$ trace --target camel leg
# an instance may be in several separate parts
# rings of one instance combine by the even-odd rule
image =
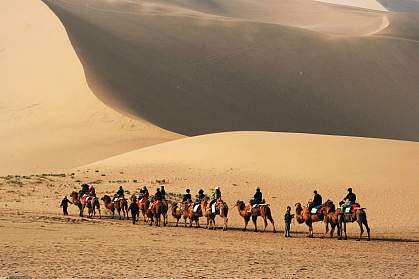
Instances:
[[[246,231],[247,226],[250,220],[250,218],[244,218],[245,224],[244,229],[243,227],[243,231]]]
[[[270,215],[269,220],[271,223],[273,227],[273,232],[276,233],[276,230],[273,218],[272,218]]]
[[[255,229],[254,230],[255,232],[259,231],[257,229],[257,216],[252,216],[252,221],[254,224]]]
[[[227,230],[228,218],[226,217],[224,217],[224,223],[223,230],[226,231]]]
[[[264,228],[263,232],[267,231],[266,230],[267,225],[268,225],[266,216],[264,219],[263,217],[264,224]]]
[[[357,221],[360,228],[360,234],[358,239],[356,240],[359,241],[360,241],[362,237],[364,231],[362,222],[358,220],[359,221]]]
[[[99,219],[101,219],[101,213],[99,205],[98,208],[97,207],[99,215]]]
[[[330,238],[333,238],[333,236],[336,225],[331,224],[333,225],[331,225]]]
[[[343,228],[344,236],[344,240],[347,240],[346,223],[346,222],[347,221],[343,222]]]
[[[364,220],[363,224],[365,225],[367,231],[367,235],[368,235],[367,241],[370,241],[370,228],[369,228],[367,220]]]

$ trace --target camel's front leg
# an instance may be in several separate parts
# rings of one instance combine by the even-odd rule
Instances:
[[[254,231],[257,232],[258,231],[257,228],[257,216],[252,216],[252,220],[254,224]]]

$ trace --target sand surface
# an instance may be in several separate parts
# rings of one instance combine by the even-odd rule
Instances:
[[[0,174],[19,173],[26,173],[69,168],[95,161],[145,146],[173,139],[181,136],[160,129],[142,120],[129,118],[104,105],[90,90],[86,82],[82,66],[73,50],[63,27],[51,11],[42,2],[34,0],[26,1],[3,1],[0,5],[0,65],[1,86],[0,93],[0,155]]]
[[[389,13],[308,1],[120,1],[45,1],[63,23],[86,71],[87,80],[100,80],[105,88],[92,87],[95,94],[109,105],[141,117],[163,128],[186,135],[194,135],[235,130],[287,131],[323,134],[348,135],[411,140],[418,140],[419,84],[416,73],[419,72],[418,33],[413,31],[406,35],[406,30],[415,30],[419,20],[414,14]],[[392,27],[392,36],[385,32]],[[392,20],[398,22],[393,28]]]
[[[369,10],[303,0],[291,1],[220,1],[164,0],[148,1],[80,0],[64,1],[8,0],[0,3],[0,176],[0,276],[70,277],[87,278],[163,277],[190,278],[325,278],[359,277],[378,278],[419,278],[419,221],[415,216],[419,191],[419,142],[276,132],[228,132],[185,138],[179,134],[194,135],[217,131],[244,130],[294,131],[418,140],[419,61],[418,49],[419,15],[383,12],[374,1],[362,2]],[[223,198],[230,206],[228,232],[220,231],[221,220],[217,219],[217,231],[174,226],[173,217],[166,228],[151,227],[142,223],[133,225],[127,220],[112,219],[101,203],[102,218],[79,218],[77,208],[70,206],[70,217],[63,217],[59,206],[61,199],[85,182],[95,186],[99,197],[113,194],[120,184],[131,194],[146,184],[153,193],[163,180],[171,200],[189,187],[194,195],[201,187],[208,193],[217,185],[221,186]],[[324,224],[314,224],[315,239],[307,239],[307,226],[292,223],[292,239],[283,238],[283,216],[286,206],[308,201],[316,188],[325,198],[338,202],[345,195],[347,186],[353,187],[359,201],[366,208],[372,240],[357,242],[358,225],[348,225],[349,241],[323,238]],[[242,232],[243,223],[233,205],[238,199],[247,201],[253,194],[256,186],[260,186],[271,207],[278,233],[274,235],[270,224],[266,233]]]

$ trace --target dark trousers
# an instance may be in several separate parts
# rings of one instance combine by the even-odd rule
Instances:
[[[289,222],[285,222],[285,237],[289,237],[290,235],[290,229],[291,223]]]
[[[64,215],[68,215],[67,207],[65,206],[63,206],[63,213]]]
[[[132,223],[135,224],[136,222],[136,218],[138,214],[139,213],[135,211],[131,211],[132,219]]]

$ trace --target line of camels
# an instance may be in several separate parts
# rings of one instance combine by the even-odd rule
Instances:
[[[215,220],[216,216],[220,216],[223,220],[223,230],[227,230],[229,207],[226,202],[220,199],[215,202],[215,213],[210,205],[209,198],[207,197],[197,204],[191,201],[183,202],[164,200],[153,205],[150,199],[137,200],[140,210],[135,216],[138,221],[140,212],[145,223],[158,226],[166,226],[168,223],[168,212],[171,211],[171,215],[176,219],[176,228],[181,220],[183,218],[185,227],[200,227],[199,218],[207,218],[206,229],[215,229]],[[308,207],[304,206],[300,203],[295,203],[295,219],[300,224],[307,224],[309,231],[308,237],[313,238],[313,223],[318,222],[323,222],[325,226],[324,237],[330,232],[330,237],[333,238],[334,231],[337,229],[338,240],[347,239],[346,227],[347,223],[357,222],[360,229],[360,233],[357,241],[361,240],[364,230],[363,226],[365,226],[367,233],[367,240],[370,241],[370,229],[368,225],[365,208],[359,208],[354,212],[348,213],[344,213],[339,206],[336,210],[334,203],[328,199],[320,208],[317,214],[311,213]],[[244,226],[243,231],[246,231],[249,221],[252,220],[254,227],[254,232],[258,231],[257,224],[257,218],[260,217],[264,220],[264,230],[265,232],[269,221],[272,225],[274,234],[276,230],[271,211],[270,206],[264,202],[255,208],[239,199],[231,208],[237,207],[239,215],[244,219]],[[99,214],[99,218],[101,218],[99,197],[89,197],[84,204],[78,192],[72,192],[70,196],[74,205],[80,209],[80,217],[83,217],[83,211],[87,206],[89,218],[95,216],[97,208]],[[101,199],[106,207],[112,214],[114,219],[116,210],[120,219],[129,219],[128,212],[128,203],[127,199],[120,199],[113,201],[109,195],[104,195]],[[329,232],[329,225],[332,227]]]

